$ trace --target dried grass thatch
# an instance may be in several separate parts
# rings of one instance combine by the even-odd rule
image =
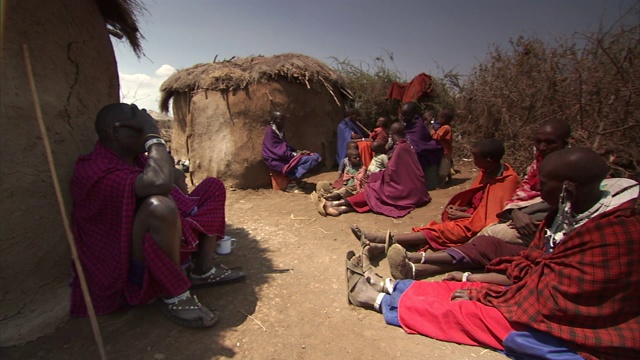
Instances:
[[[311,88],[311,84],[321,83],[333,96],[338,103],[337,95],[350,97],[350,93],[344,86],[342,78],[337,72],[317,59],[304,55],[292,53],[288,53],[268,57],[262,56],[235,58],[219,62],[203,63],[176,72],[161,85],[160,111],[168,112],[170,99],[177,93],[184,92],[189,93],[198,90],[230,91],[243,89],[251,84],[283,78],[289,81],[303,83],[307,88]]]
[[[96,3],[107,25],[113,29],[116,34],[120,33],[125,37],[138,57],[143,56],[141,41],[144,37],[141,34],[138,27],[138,16],[145,11],[145,7],[140,0],[96,0]],[[113,36],[114,32],[110,31]]]

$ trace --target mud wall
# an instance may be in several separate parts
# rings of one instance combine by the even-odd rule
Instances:
[[[70,274],[70,255],[37,123],[23,58],[22,44],[28,44],[36,84],[58,174],[68,210],[70,206],[68,187],[74,161],[81,154],[91,151],[96,138],[93,127],[95,115],[102,106],[118,100],[118,77],[113,49],[103,20],[93,0],[67,0],[49,1],[27,0],[3,0],[4,9],[0,91],[0,214],[2,221],[0,232],[0,346],[24,343],[53,330],[67,318]]]
[[[214,91],[199,91],[191,95],[190,100],[186,94],[177,95],[173,100],[174,128],[172,140],[172,154],[178,159],[189,159],[191,164],[191,179],[195,185],[208,176],[214,176],[222,180],[228,186],[240,188],[258,188],[271,186],[268,171],[263,161],[261,152],[263,139],[269,113],[274,110],[282,111],[290,116],[285,124],[285,133],[290,145],[297,149],[304,149],[319,153],[323,159],[321,166],[330,167],[335,164],[336,136],[337,126],[344,116],[344,108],[338,105],[331,94],[322,86],[311,86],[310,90],[304,85],[284,80],[255,84],[243,90],[226,93]]]

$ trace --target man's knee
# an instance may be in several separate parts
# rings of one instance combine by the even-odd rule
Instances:
[[[163,221],[171,221],[177,218],[179,214],[178,208],[174,200],[166,196],[155,195],[149,197],[144,200],[141,206],[141,210],[145,209],[144,210],[151,218],[156,219]]]

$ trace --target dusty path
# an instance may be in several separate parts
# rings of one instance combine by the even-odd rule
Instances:
[[[202,303],[221,312],[221,321],[209,330],[194,330],[179,327],[161,317],[157,303],[99,318],[101,329],[110,359],[179,359],[202,360],[236,357],[242,359],[410,359],[423,358],[446,359],[505,359],[502,355],[486,349],[446,343],[415,335],[407,335],[399,328],[386,325],[380,314],[347,305],[344,266],[345,253],[359,245],[349,232],[348,224],[358,223],[364,230],[381,231],[402,231],[438,218],[443,206],[451,195],[465,188],[475,173],[465,170],[457,176],[457,185],[448,189],[431,192],[434,202],[398,220],[372,214],[346,214],[339,218],[324,218],[318,215],[308,195],[283,193],[266,190],[229,191],[227,205],[228,233],[240,241],[232,254],[219,257],[227,265],[243,265],[249,277],[246,282],[194,291]],[[0,359],[98,359],[88,319],[73,319],[48,336],[20,347],[0,349]],[[333,180],[335,172],[314,176],[308,181]],[[388,275],[387,262],[381,259],[378,269],[379,274]]]

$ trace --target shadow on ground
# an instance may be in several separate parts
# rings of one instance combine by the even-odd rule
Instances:
[[[191,292],[205,305],[220,312],[220,320],[214,327],[207,329],[189,329],[171,323],[161,314],[161,301],[100,317],[98,319],[107,355],[111,359],[180,359],[205,360],[220,357],[233,357],[237,354],[232,347],[222,344],[223,333],[237,327],[247,320],[255,312],[259,297],[260,287],[266,283],[268,274],[290,271],[286,269],[274,269],[272,262],[266,255],[267,250],[243,228],[227,225],[227,235],[238,239],[237,245],[230,255],[218,256],[219,262],[228,266],[243,266],[248,279],[243,282],[198,289]],[[21,346],[0,349],[0,359],[99,359],[99,354],[94,339],[89,320],[84,318],[70,320],[51,334]],[[131,339],[136,339],[133,347]]]

